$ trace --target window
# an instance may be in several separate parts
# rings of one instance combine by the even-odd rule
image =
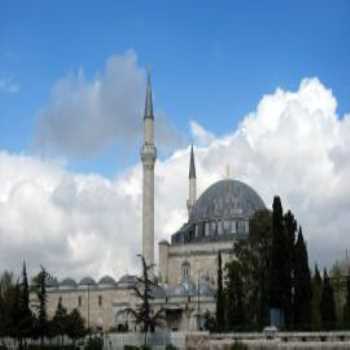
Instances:
[[[232,228],[231,232],[234,233],[238,232],[237,231],[237,222],[236,221],[232,221]]]
[[[217,223],[217,230],[219,235],[222,235],[223,234],[223,230],[222,223],[223,222],[219,221]]]
[[[209,236],[210,234],[210,227],[209,223],[205,223],[205,236]]]
[[[214,236],[217,232],[216,222],[215,221],[211,223],[211,231]]]
[[[100,308],[102,306],[103,298],[102,300],[102,295],[99,295],[98,298],[98,304]]]
[[[185,261],[182,265],[182,276],[183,280],[186,280],[190,278],[191,271],[190,267],[190,263],[187,261]]]
[[[78,307],[81,307],[82,305],[82,297],[80,296],[78,296]]]
[[[230,225],[231,227],[230,223],[231,225],[230,221],[226,220],[224,220],[224,231],[225,233],[229,233],[230,231]]]
[[[62,298],[61,295],[58,299],[58,303],[62,305]]]

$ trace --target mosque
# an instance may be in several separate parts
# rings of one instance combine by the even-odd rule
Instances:
[[[197,330],[203,327],[204,317],[207,314],[215,315],[215,299],[218,251],[222,254],[223,264],[232,258],[232,250],[235,240],[246,239],[249,233],[249,220],[256,211],[266,208],[264,203],[254,189],[242,182],[232,179],[224,179],[213,184],[197,198],[195,156],[192,145],[190,153],[189,170],[189,191],[187,203],[188,219],[171,237],[169,241],[163,240],[158,243],[159,253],[159,267],[158,271],[159,287],[153,289],[154,298],[151,302],[154,310],[161,308],[165,310],[167,328],[174,331]],[[107,275],[96,281],[90,277],[85,277],[78,282],[70,278],[64,279],[60,282],[53,280],[48,287],[48,316],[53,317],[59,300],[68,312],[77,307],[89,327],[107,330],[126,331],[132,331],[137,329],[132,317],[124,312],[127,307],[135,307],[139,301],[134,294],[132,286],[138,282],[136,276],[124,275],[117,281]],[[143,166],[143,173],[142,252],[147,264],[154,264],[154,171],[157,152],[154,140],[154,120],[151,83],[148,76],[144,118],[144,143],[141,150],[141,159]]]

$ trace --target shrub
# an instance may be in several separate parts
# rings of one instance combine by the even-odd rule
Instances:
[[[89,338],[86,344],[85,349],[86,350],[102,350],[103,348],[103,340],[102,338],[98,336],[94,336],[94,337]]]
[[[248,346],[240,342],[238,342],[236,341],[233,345],[232,343],[230,350],[248,350]]]
[[[178,350],[173,344],[169,344],[166,346],[166,350]]]
[[[130,345],[124,345],[124,350],[139,350],[139,347],[138,346]]]

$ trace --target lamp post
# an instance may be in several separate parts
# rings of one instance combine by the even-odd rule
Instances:
[[[87,310],[87,324],[89,336],[90,336],[90,283],[88,283],[87,286],[87,297],[88,301]]]
[[[197,276],[197,327],[199,331],[201,328],[201,323],[200,306],[200,284],[201,270],[199,270]]]

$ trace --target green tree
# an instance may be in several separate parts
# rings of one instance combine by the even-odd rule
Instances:
[[[38,274],[34,279],[34,286],[36,293],[38,301],[38,313],[37,318],[35,324],[35,335],[40,338],[42,346],[44,342],[44,338],[49,335],[49,324],[47,314],[47,284],[49,276],[48,272],[46,271],[44,267],[41,267],[41,271]]]
[[[326,268],[324,271],[323,284],[320,307],[321,316],[322,324],[322,328],[325,330],[330,330],[335,329],[336,325],[336,313],[335,306],[334,293]]]
[[[287,273],[286,261],[287,249],[286,237],[283,216],[283,211],[280,197],[275,196],[273,202],[272,227],[272,245],[271,268],[271,272],[270,279],[271,277],[270,290],[270,306],[275,311],[278,316],[279,320],[271,320],[274,322],[278,322],[277,326],[283,326],[284,322],[284,315],[287,296],[286,297]]]
[[[153,290],[159,287],[156,281],[150,278],[150,274],[151,274],[154,267],[153,265],[147,265],[145,259],[142,255],[137,255],[140,257],[142,265],[142,277],[137,277],[137,283],[132,286],[132,288],[135,294],[140,300],[140,304],[137,305],[135,309],[133,308],[127,308],[125,312],[132,314],[135,319],[136,324],[142,325],[142,330],[144,333],[144,344],[147,345],[147,338],[148,332],[154,332],[156,326],[161,326],[164,319],[164,310],[165,309],[161,308],[155,313],[151,305],[151,301],[154,299]]]
[[[25,261],[22,269],[22,277],[20,294],[19,299],[19,310],[20,314],[18,326],[21,340],[27,338],[31,337],[33,333],[33,319],[34,319],[30,306],[29,287]]]
[[[343,324],[343,312],[344,306],[346,299],[346,292],[344,289],[344,273],[340,262],[337,261],[332,267],[330,271],[331,282],[333,289],[334,293],[334,297],[336,309],[337,328],[342,328]]]
[[[87,330],[85,326],[84,321],[79,312],[75,307],[69,315],[68,315],[66,324],[67,326],[66,331],[69,338],[72,339],[74,346],[76,341],[77,340],[83,337],[87,334]]]
[[[297,222],[292,212],[289,210],[284,216],[284,220],[286,239],[286,247],[285,264],[286,268],[285,293],[285,306],[284,304],[286,323],[286,327],[289,329],[293,328],[294,316],[294,311],[293,298],[292,291],[294,287],[293,278],[294,280],[295,248],[295,241],[297,229]]]
[[[228,331],[237,330],[242,330],[245,325],[244,298],[243,292],[242,271],[242,266],[237,260],[233,260],[225,265],[226,272],[225,285],[225,292],[226,300],[225,304],[226,310],[226,326]]]
[[[343,315],[343,325],[344,329],[349,330],[350,328],[350,277],[348,276],[347,275],[346,288],[346,301],[344,306]]]
[[[312,329],[313,331],[317,331],[321,330],[321,320],[320,305],[321,301],[322,285],[322,278],[319,271],[317,264],[316,263],[314,274],[312,280]]]
[[[7,271],[4,271],[0,278],[0,293],[1,297],[0,310],[0,335],[7,337],[12,336],[12,332],[14,323],[13,316],[13,312],[12,310],[15,303],[16,295],[16,286],[14,282],[14,278],[13,274]]]
[[[309,269],[307,249],[305,244],[301,226],[299,229],[298,238],[295,247],[295,287],[294,302],[295,324],[295,328],[300,329],[307,330],[311,328],[312,310],[312,295],[311,274]]]
[[[219,252],[218,255],[218,260],[217,281],[216,303],[216,322],[217,332],[221,332],[225,330],[225,318],[224,311],[225,307],[224,303],[225,303],[224,297],[223,284],[222,260],[221,252]]]
[[[52,320],[52,325],[53,331],[55,336],[59,336],[61,345],[63,345],[64,341],[64,335],[68,333],[68,326],[69,320],[66,308],[63,307],[61,300],[59,300],[56,310],[55,314]]]
[[[236,242],[234,246],[234,254],[240,263],[242,271],[244,271],[243,286],[245,317],[248,328],[256,328],[261,329],[269,323],[269,291],[270,279],[269,275],[271,263],[272,235],[272,215],[270,210],[260,210],[255,213],[251,219],[249,225],[250,227],[248,239]]]

